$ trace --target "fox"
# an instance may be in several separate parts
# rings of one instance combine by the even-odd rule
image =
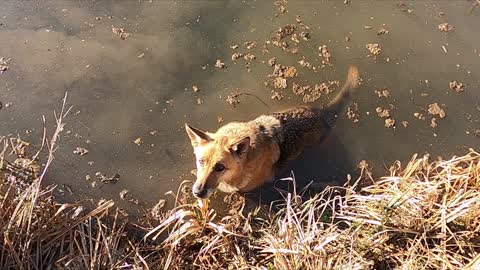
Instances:
[[[189,125],[185,123],[186,132],[191,142],[196,160],[196,180],[192,187],[192,193],[196,198],[205,199],[209,197],[217,190],[227,193],[252,191],[273,179],[277,168],[286,162],[297,158],[303,151],[306,146],[321,143],[330,133],[334,127],[338,116],[346,106],[355,89],[359,86],[360,81],[358,68],[351,65],[348,70],[346,81],[337,95],[325,107],[307,106],[300,106],[269,114],[263,114],[248,122],[231,122],[222,126],[215,132],[204,131]]]

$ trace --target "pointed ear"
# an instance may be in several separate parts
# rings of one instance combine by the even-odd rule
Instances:
[[[213,140],[212,139],[206,132],[205,132],[196,128],[192,127],[187,124],[185,124],[185,128],[188,135],[191,141],[193,147],[195,147],[201,144],[202,143],[206,143]]]
[[[250,146],[250,137],[246,137],[242,139],[231,145],[233,146],[230,147],[230,151],[235,159],[238,161],[244,158],[247,154],[249,150]]]

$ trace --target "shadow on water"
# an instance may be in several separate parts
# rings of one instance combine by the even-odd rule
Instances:
[[[252,201],[257,201],[267,205],[281,199],[285,191],[294,191],[293,182],[296,186],[295,189],[297,193],[305,196],[309,196],[322,191],[328,186],[342,186],[346,182],[347,174],[354,174],[357,167],[357,163],[353,162],[345,150],[345,145],[339,140],[334,131],[321,144],[312,146],[308,149],[297,159],[290,162],[278,171],[276,177],[277,180],[267,184],[255,191],[245,194]]]

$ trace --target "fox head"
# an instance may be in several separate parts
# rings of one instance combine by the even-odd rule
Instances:
[[[238,185],[240,184],[243,165],[250,148],[250,137],[236,138],[231,138],[203,131],[185,124],[186,131],[191,141],[194,151],[196,157],[197,177],[192,189],[193,193],[195,197],[204,199],[209,197],[217,188],[225,192],[233,192],[238,190]]]

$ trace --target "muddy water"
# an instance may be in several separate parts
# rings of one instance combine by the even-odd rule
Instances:
[[[2,1],[0,15],[0,57],[12,58],[9,69],[0,76],[0,100],[4,105],[0,112],[0,135],[17,134],[39,147],[42,128],[41,115],[47,115],[48,127],[52,129],[53,109],[59,107],[64,93],[68,91],[72,112],[66,120],[67,126],[47,181],[58,185],[66,192],[59,197],[66,201],[81,199],[85,200],[114,199],[123,207],[136,214],[136,204],[119,199],[119,192],[127,188],[130,196],[150,206],[185,179],[193,179],[189,172],[194,166],[192,149],[182,127],[186,122],[203,129],[213,130],[219,127],[218,115],[226,121],[251,119],[257,115],[302,104],[302,98],[292,94],[291,80],[280,101],[270,99],[272,87],[264,84],[272,69],[262,62],[274,56],[280,64],[297,66],[299,74],[295,82],[312,84],[335,80],[343,81],[348,65],[355,64],[361,69],[364,84],[355,99],[358,105],[358,123],[342,115],[335,130],[324,144],[309,149],[301,158],[290,165],[286,172],[293,170],[300,186],[312,181],[320,188],[328,184],[342,184],[348,172],[355,173],[358,162],[364,159],[378,172],[397,159],[406,163],[413,153],[449,156],[479,145],[480,139],[473,134],[479,128],[480,82],[480,36],[478,32],[480,8],[470,11],[471,1],[413,1],[401,6],[389,1],[354,1],[346,6],[342,1],[289,1],[286,13],[275,18],[276,9],[271,1],[154,1]],[[303,22],[311,28],[311,41],[301,43],[298,54],[286,53],[270,45],[270,53],[261,53],[263,42],[270,39],[278,27],[295,23],[295,15],[300,15]],[[326,44],[332,53],[332,64],[314,72],[297,64],[303,56],[314,65],[320,65],[317,47]],[[230,61],[233,44],[241,45],[236,51],[254,53],[257,58],[250,66],[252,72],[247,72],[244,60]],[[436,102],[446,111],[446,118],[437,120],[438,128],[431,128],[427,105]],[[225,100],[226,96],[237,89],[242,92],[253,93],[266,102],[268,107],[254,98],[242,95],[238,107],[232,108]],[[396,123],[396,129],[384,127],[384,120],[376,116],[375,108],[379,106],[389,108]],[[116,184],[102,184],[95,176],[95,172],[121,175]],[[369,43],[380,43],[383,53],[375,61],[364,47]],[[466,84],[465,91],[460,94],[448,89],[451,79]],[[121,27],[132,34],[124,41],[111,32],[112,27]],[[444,22],[450,23],[456,29],[447,33],[439,31],[437,25]],[[82,157],[72,153],[77,146],[87,148],[90,152]],[[388,89],[392,97],[380,99],[374,91]],[[257,47],[248,51],[243,45],[244,41],[257,41]],[[216,59],[222,59],[227,65],[226,69],[214,68]],[[271,184],[261,189],[265,195],[275,193]],[[425,121],[414,118],[415,111],[426,115]],[[376,35],[379,28],[388,29],[388,34]],[[201,90],[197,94],[191,90],[194,84]],[[325,96],[315,104],[322,104],[329,98]],[[401,121],[409,121],[409,126],[404,128]],[[140,137],[142,144],[133,143]],[[99,186],[91,187],[94,179]],[[199,97],[204,104],[196,104]],[[93,180],[84,180],[88,174]]]

